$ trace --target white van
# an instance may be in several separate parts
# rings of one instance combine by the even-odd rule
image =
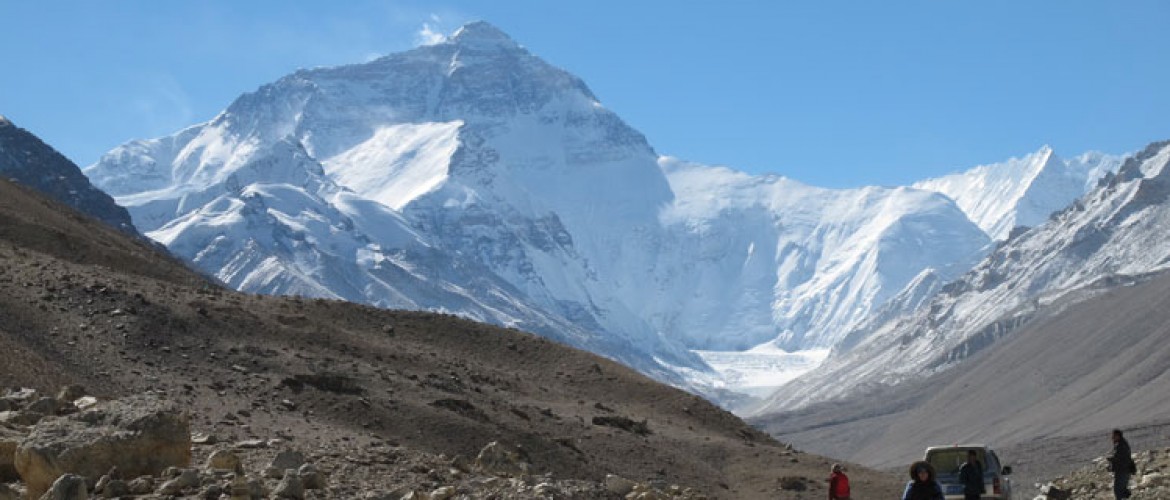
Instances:
[[[942,485],[944,494],[947,500],[955,499],[960,500],[964,499],[963,486],[959,481],[959,467],[967,461],[968,450],[975,450],[979,463],[983,465],[983,475],[985,483],[985,492],[980,499],[1011,500],[1011,481],[1007,476],[1011,474],[1011,466],[1004,466],[994,451],[985,445],[977,444],[947,446],[933,446],[926,449],[923,460],[929,463],[935,469],[938,482]]]

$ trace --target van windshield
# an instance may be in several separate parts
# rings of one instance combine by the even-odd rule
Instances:
[[[969,449],[959,448],[954,449],[948,449],[932,450],[928,453],[927,460],[935,469],[938,475],[944,475],[957,474],[960,466],[966,462]],[[977,459],[980,463],[986,469],[989,465],[982,449],[975,449],[977,455]]]

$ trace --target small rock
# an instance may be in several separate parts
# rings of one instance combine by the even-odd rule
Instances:
[[[453,497],[456,493],[456,488],[452,486],[443,486],[431,492],[429,496],[430,500],[447,500]]]
[[[279,479],[283,477],[283,470],[279,468],[270,466],[265,468],[262,472],[262,476],[267,478],[274,479]]]
[[[325,489],[326,485],[324,474],[319,471],[316,467],[311,464],[304,464],[298,469],[297,473],[301,480],[305,489]]]
[[[41,413],[23,410],[14,410],[12,411],[0,411],[0,423],[5,423],[26,426],[30,426],[34,425],[44,418],[45,415]]]
[[[216,470],[225,470],[239,473],[243,473],[242,463],[239,457],[230,451],[226,450],[217,450],[210,455],[207,461],[206,468]]]
[[[211,434],[201,433],[197,433],[192,435],[191,440],[193,444],[207,445],[211,445],[215,444],[219,441],[215,436]]]
[[[132,487],[123,480],[116,479],[112,479],[104,486],[102,494],[104,498],[121,498],[132,494]]]
[[[218,484],[212,484],[207,486],[200,495],[201,498],[205,500],[219,500],[224,492],[224,488]]]
[[[273,492],[274,496],[278,498],[290,498],[299,500],[304,498],[304,486],[299,477],[296,470],[292,469],[286,469],[282,479]]]
[[[33,402],[26,407],[25,410],[40,413],[46,415],[55,415],[59,407],[59,402],[56,398],[48,397],[42,397]]]
[[[246,440],[238,442],[235,445],[236,448],[243,449],[255,449],[264,448],[267,446],[267,442],[263,440],[259,439],[254,439],[250,440]]]
[[[607,474],[605,481],[607,491],[618,495],[625,496],[633,490],[636,483],[630,480],[620,476],[612,474]]]
[[[178,495],[184,490],[195,487],[200,486],[200,479],[198,473],[195,469],[183,469],[178,477],[164,483],[159,489],[159,493],[165,495]]]
[[[88,495],[85,478],[72,474],[66,474],[59,477],[52,485],[42,498],[42,500],[88,500]]]
[[[286,469],[296,469],[305,464],[305,458],[302,452],[292,450],[284,450],[277,454],[269,465],[282,471]]]
[[[58,393],[56,399],[65,403],[72,402],[86,395],[86,392],[83,386],[75,384],[71,384],[61,388]]]
[[[73,400],[72,404],[79,410],[83,411],[92,408],[97,405],[98,401],[96,397],[90,396],[83,396]]]
[[[141,476],[134,479],[128,484],[131,494],[138,495],[143,495],[153,493],[154,489],[154,479],[150,476]]]

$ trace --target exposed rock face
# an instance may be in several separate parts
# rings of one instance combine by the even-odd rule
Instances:
[[[126,209],[116,204],[111,197],[90,183],[78,166],[31,133],[5,120],[0,120],[0,175],[42,192],[51,197],[99,220],[130,234],[137,234]]]
[[[19,445],[15,454],[15,468],[27,485],[30,498],[39,498],[57,478],[67,472],[97,479],[115,466],[126,476],[156,475],[168,466],[187,466],[191,461],[189,421],[187,416],[178,411],[175,405],[147,395],[131,397],[107,403],[89,411],[67,417],[42,421]]]

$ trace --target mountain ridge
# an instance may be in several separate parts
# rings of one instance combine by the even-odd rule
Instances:
[[[214,119],[165,138],[126,143],[84,170],[97,184],[110,189],[148,235],[167,241],[208,273],[252,293],[306,293],[378,305],[455,312],[477,320],[527,329],[620,359],[655,377],[717,398],[728,385],[697,350],[734,351],[769,345],[792,351],[827,348],[910,283],[939,283],[956,277],[987,251],[988,238],[949,197],[911,187],[818,191],[775,176],[746,177],[657,155],[646,138],[599,102],[581,79],[540,59],[489,25],[475,25],[463,36],[359,64],[297,71],[238,98]],[[735,193],[736,205],[715,203],[704,182]],[[778,356],[767,369],[788,370]],[[807,207],[783,201],[785,197],[804,199]]]

